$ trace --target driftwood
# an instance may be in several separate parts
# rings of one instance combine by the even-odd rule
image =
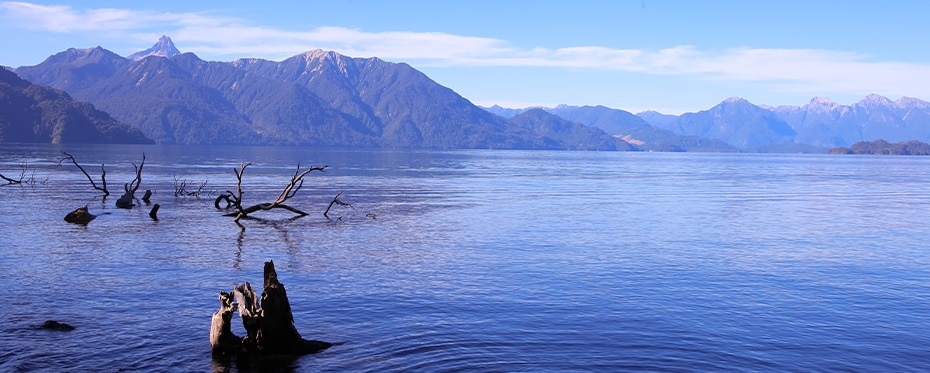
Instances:
[[[84,225],[87,225],[91,221],[97,217],[88,211],[88,207],[85,203],[85,205],[67,214],[64,218],[66,222]]]
[[[210,340],[214,354],[222,354],[242,352],[268,354],[299,355],[316,353],[331,347],[333,343],[303,339],[293,323],[293,316],[284,285],[279,282],[272,260],[264,265],[264,285],[260,299],[248,282],[236,287],[233,292],[238,303],[238,308],[247,336],[240,339],[231,333],[230,324],[234,306],[228,293],[220,292],[220,309],[213,315]]]
[[[307,213],[283,203],[295,196],[302,186],[304,177],[312,171],[317,171],[324,172],[327,166],[315,167],[311,167],[302,171],[299,162],[294,174],[288,184],[273,202],[256,204],[248,207],[243,207],[242,202],[243,194],[241,186],[244,170],[253,163],[251,162],[241,165],[240,169],[234,169],[237,179],[237,186],[235,192],[228,190],[226,194],[219,195],[215,201],[215,205],[218,209],[221,200],[226,200],[227,207],[231,206],[237,211],[226,216],[234,216],[237,224],[241,218],[246,218],[252,213],[274,209],[284,209],[292,212],[300,216],[308,215]]]

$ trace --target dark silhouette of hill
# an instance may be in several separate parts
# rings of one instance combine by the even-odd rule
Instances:
[[[107,113],[97,110],[90,103],[74,101],[68,94],[61,90],[33,84],[21,78],[14,73],[4,68],[0,68],[0,142],[69,143],[153,143],[137,129],[133,129],[112,118]]]

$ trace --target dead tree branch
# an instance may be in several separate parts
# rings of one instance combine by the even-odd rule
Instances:
[[[29,179],[26,179],[26,175],[28,171],[28,164],[24,163],[20,165],[20,174],[18,179],[15,179],[7,177],[0,173],[0,179],[7,181],[7,185],[14,184],[22,185],[23,184],[34,184],[35,180],[35,171],[33,171]]]
[[[328,213],[333,206],[334,205],[338,205],[348,207],[355,209],[352,205],[339,200],[339,198],[343,193],[344,192],[339,192],[333,199],[328,206],[323,215],[328,219],[329,219]]]
[[[7,181],[7,185],[12,184],[21,184],[22,182],[22,178],[21,178],[18,180],[7,177],[2,174],[0,174],[0,178],[1,178],[6,181]]]
[[[226,200],[228,207],[230,203],[238,211],[227,216],[235,216],[235,221],[238,223],[240,219],[247,218],[249,214],[259,211],[265,211],[278,208],[290,211],[301,216],[309,215],[307,213],[283,203],[292,198],[293,198],[303,185],[303,178],[312,171],[317,171],[324,172],[327,166],[315,167],[311,167],[302,171],[299,163],[298,163],[294,174],[288,184],[274,201],[269,203],[262,203],[243,208],[242,203],[242,179],[245,169],[253,163],[251,162],[241,165],[240,169],[234,169],[237,177],[237,181],[236,192],[229,191],[225,194],[218,197],[215,201],[215,205],[218,209],[220,200]]]
[[[186,179],[181,179],[176,176],[174,178],[174,185],[175,191],[174,195],[176,198],[181,197],[192,197],[199,198],[208,182],[204,181],[200,183],[196,190],[187,190],[188,186],[190,185]]]
[[[78,167],[91,183],[94,189],[99,190],[103,192],[105,197],[110,195],[107,189],[106,180],[106,173],[105,169],[104,164],[101,164],[101,177],[102,187],[98,187],[94,180],[88,173],[75,159],[72,155],[68,153],[63,151],[64,157],[60,158],[58,164],[61,168],[61,163],[66,160],[70,160],[76,167]]]

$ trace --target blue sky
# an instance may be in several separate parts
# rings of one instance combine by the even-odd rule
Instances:
[[[169,35],[182,52],[193,52],[204,60],[227,61],[248,57],[279,61],[311,49],[332,50],[351,57],[376,57],[393,62],[405,62],[477,104],[511,107],[570,105],[600,105],[631,111],[653,110],[673,114],[705,110],[734,95],[761,105],[804,105],[815,97],[827,97],[841,104],[853,104],[872,92],[894,99],[906,96],[930,100],[929,1],[671,1],[649,0],[564,1],[480,0],[458,1],[308,0],[285,2],[168,0],[164,1],[68,1],[0,2],[0,65],[16,67],[38,64],[50,55],[72,48],[102,47],[124,56],[151,46],[162,35]]]

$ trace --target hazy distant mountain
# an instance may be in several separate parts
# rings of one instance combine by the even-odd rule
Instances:
[[[125,59],[101,48],[68,50],[50,57],[40,65],[17,68],[18,73],[36,82],[65,89],[75,97],[92,102],[118,119],[137,127],[160,143],[210,144],[276,144],[367,147],[454,148],[508,148],[533,149],[555,141],[557,149],[577,148],[578,138],[555,131],[553,137],[543,139],[535,132],[508,123],[506,119],[482,110],[451,90],[436,83],[407,64],[386,62],[376,58],[350,58],[336,53],[317,50],[300,54],[280,62],[257,59],[242,59],[228,63],[203,61],[191,53],[177,54],[167,58],[150,56],[175,49],[166,36],[139,60]],[[591,133],[584,143],[600,143],[606,134]]]
[[[719,139],[739,148],[744,149],[776,144],[793,144],[796,132],[773,112],[752,104],[742,98],[730,98],[708,110],[695,113],[686,113],[679,116],[670,129],[675,133]]]
[[[546,110],[566,119],[602,129],[609,134],[622,139],[643,149],[662,151],[737,151],[737,149],[723,141],[698,136],[682,135],[653,126],[634,114],[623,110],[613,109],[602,106],[571,106],[562,105]]]
[[[678,116],[676,115],[663,114],[656,111],[648,110],[650,111],[644,111],[636,114],[636,116],[644,120],[648,123],[656,127],[664,129],[668,129],[675,128],[675,124],[678,120]]]
[[[521,128],[525,128],[540,136],[545,142],[538,147],[545,148],[558,149],[563,147],[557,139],[565,139],[573,145],[568,149],[587,150],[639,150],[636,147],[626,142],[610,136],[598,128],[570,121],[539,108],[534,108],[510,118],[509,122]]]
[[[635,149],[661,151],[719,151],[730,152],[739,150],[723,141],[695,136],[688,136],[677,134],[667,130],[656,128],[637,116],[626,111],[599,106],[574,106],[562,105],[552,108],[536,108],[514,109],[503,108],[497,105],[484,109],[502,116],[510,116],[540,109],[569,121],[597,128],[614,137],[624,141],[626,145],[619,145],[621,149],[628,146]]]
[[[678,116],[661,114],[654,112],[642,112],[637,115],[654,126],[671,130],[677,133],[699,134],[727,141],[745,150],[772,152],[825,152],[832,147],[847,147],[856,142],[884,139],[889,141],[902,142],[911,140],[930,141],[930,103],[914,98],[903,97],[895,102],[873,93],[854,105],[841,105],[824,98],[814,98],[808,105],[767,107],[753,105],[742,99],[731,98],[709,110],[697,113],[688,113]],[[765,112],[774,113],[775,119]]]
[[[515,116],[525,112],[536,107],[526,108],[505,108],[498,105],[494,105],[490,107],[478,106],[483,109],[496,115],[506,118],[511,118]]]
[[[12,72],[0,67],[0,142],[76,143],[153,143],[136,129],[132,129],[112,118],[108,114],[95,109],[91,104],[75,101],[66,93],[57,89],[36,85],[22,79]]]

